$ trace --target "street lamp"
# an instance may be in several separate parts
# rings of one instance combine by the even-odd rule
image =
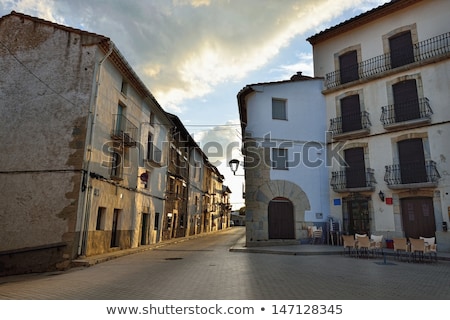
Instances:
[[[243,175],[236,175],[236,172],[239,166],[240,161],[236,159],[233,159],[229,161],[229,165],[231,170],[233,173],[233,175],[238,176],[245,176]]]
[[[380,190],[379,194],[378,195],[381,201],[384,202],[385,198],[385,194]]]

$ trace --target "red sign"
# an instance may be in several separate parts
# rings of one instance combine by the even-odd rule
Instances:
[[[386,204],[388,204],[392,205],[393,203],[393,198],[386,198]]]

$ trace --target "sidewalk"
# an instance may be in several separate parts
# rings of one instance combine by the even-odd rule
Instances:
[[[259,253],[270,254],[295,255],[343,255],[344,251],[343,246],[335,246],[324,244],[293,244],[264,246],[246,247],[245,242],[245,235],[228,250],[232,252]],[[207,233],[183,238],[177,238],[158,243],[125,250],[119,250],[115,252],[81,258],[73,261],[73,267],[87,267],[113,259],[124,256],[136,253],[160,248],[174,243],[186,241],[196,238],[210,235],[212,233]],[[438,261],[450,261],[450,253],[442,252],[437,251],[437,257]],[[383,248],[383,252],[386,259],[395,259],[395,254],[392,249]]]
[[[302,255],[340,255],[344,254],[344,250],[343,246],[335,246],[324,244],[296,244],[269,246],[245,247],[245,237],[244,235],[236,244],[229,249],[232,252],[263,253],[268,254]],[[450,253],[437,251],[437,257],[438,261],[450,261]],[[383,248],[383,252],[386,258],[394,259],[396,254],[393,249]]]

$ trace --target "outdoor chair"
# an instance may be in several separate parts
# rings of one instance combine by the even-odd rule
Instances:
[[[396,254],[396,258],[400,260],[403,260],[401,259],[403,255],[406,256],[409,254],[409,248],[408,243],[406,238],[393,238],[394,253]]]
[[[434,256],[434,257],[437,262],[437,246],[435,242],[435,237],[431,237],[427,238],[423,237],[419,237],[419,239],[423,239],[425,243],[425,254],[429,256],[430,257],[430,261],[432,261],[432,256]]]
[[[352,253],[356,253],[356,241],[353,235],[342,235],[342,239],[344,250],[344,254],[345,254],[347,250],[345,249],[348,249],[349,257],[350,255],[351,257]]]
[[[358,236],[356,239],[356,246],[358,254],[358,257],[360,257],[364,254],[366,254],[367,258],[369,255],[370,245],[370,240],[368,236],[367,235],[365,236]]]
[[[317,242],[322,243],[323,243],[323,231],[321,227],[313,231],[313,243],[316,244]]]
[[[414,261],[416,261],[418,258],[418,261],[423,261],[424,256],[425,252],[425,241],[422,239],[409,238],[410,244],[410,254]]]
[[[369,249],[374,255],[377,254],[383,254],[383,235],[371,235],[370,240],[370,245]]]

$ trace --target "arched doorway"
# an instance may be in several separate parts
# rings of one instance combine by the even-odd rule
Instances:
[[[294,215],[293,204],[289,199],[281,197],[277,197],[269,202],[268,211],[268,223],[269,239],[295,239],[295,232]]]

